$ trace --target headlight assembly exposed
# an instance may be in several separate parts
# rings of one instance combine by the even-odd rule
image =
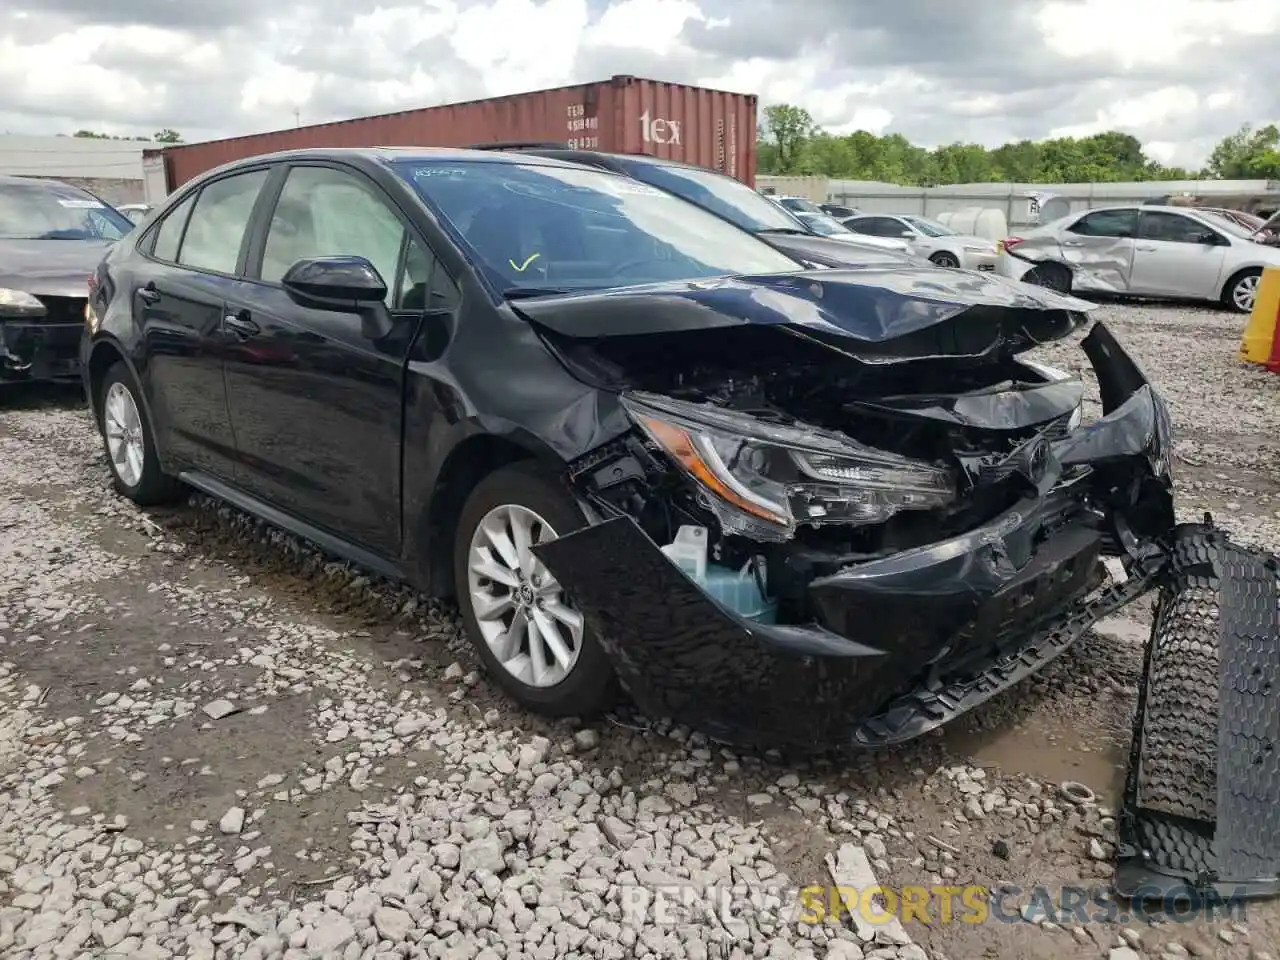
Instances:
[[[882,522],[900,511],[936,509],[955,501],[955,476],[944,468],[865,446],[835,432],[772,423],[760,417],[647,393],[628,393],[621,401],[641,430],[701,485],[727,532],[742,532],[763,538],[781,539],[792,535],[800,524],[870,524]]]
[[[46,314],[46,307],[38,298],[24,291],[0,287],[0,315],[16,316],[40,316]]]

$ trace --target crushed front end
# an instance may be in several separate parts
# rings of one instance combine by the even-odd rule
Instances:
[[[690,723],[722,742],[813,748],[880,747],[911,739],[956,717],[1044,666],[1105,616],[1149,589],[1164,554],[1158,540],[1173,528],[1169,467],[1170,421],[1163,401],[1106,329],[1098,324],[1082,343],[1097,373],[1105,415],[1081,427],[1082,383],[1016,356],[1033,341],[1059,338],[1083,323],[1083,314],[1050,310],[1037,315],[1012,311],[979,313],[872,345],[775,325],[617,338],[584,346],[552,341],[564,361],[583,376],[627,381],[619,395],[636,429],[572,465],[571,479],[599,522],[535,549],[588,617],[637,704],[648,713]]]
[[[79,376],[79,346],[85,322],[87,297],[53,296],[36,296],[25,292],[0,288],[0,382],[23,382],[42,381],[75,382]]]

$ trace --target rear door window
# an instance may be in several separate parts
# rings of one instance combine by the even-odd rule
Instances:
[[[268,176],[268,171],[263,169],[227,177],[209,184],[201,190],[183,238],[177,262],[184,266],[226,274],[235,274],[243,241],[259,193]]]
[[[1097,211],[1084,216],[1067,229],[1071,232],[1082,236],[1106,238],[1130,238],[1134,236],[1137,227],[1138,213],[1136,209]]]

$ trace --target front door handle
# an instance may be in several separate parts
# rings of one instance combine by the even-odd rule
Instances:
[[[1142,252],[1156,252],[1157,248],[1154,246],[1139,246],[1135,249]]]
[[[149,304],[153,304],[157,302],[161,299],[161,294],[153,281],[149,281],[145,286],[138,290],[138,295],[142,301]]]
[[[1083,241],[1073,240],[1064,240],[1062,245],[1069,247],[1076,247],[1084,245]]]
[[[254,336],[260,332],[260,326],[252,319],[247,310],[243,310],[235,314],[228,314],[224,316],[224,325],[239,338],[244,339]]]

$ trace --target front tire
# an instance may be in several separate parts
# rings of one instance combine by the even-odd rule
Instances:
[[[1256,268],[1242,271],[1230,279],[1226,285],[1223,292],[1222,301],[1227,308],[1239,313],[1249,314],[1253,311],[1262,271]]]
[[[107,372],[99,386],[98,405],[99,428],[115,490],[140,506],[152,506],[173,500],[181,490],[178,481],[162,472],[154,440],[154,434],[135,379],[123,361],[117,361]]]
[[[612,666],[583,617],[561,587],[527,547],[578,530],[587,524],[581,510],[562,484],[531,463],[520,463],[497,470],[479,483],[468,498],[459,518],[454,547],[454,574],[458,602],[467,634],[491,677],[521,706],[545,716],[591,715],[607,709],[617,698],[617,683]]]
[[[948,252],[940,252],[935,254],[930,258],[931,262],[940,267],[947,268],[958,268],[961,264],[956,256]]]

